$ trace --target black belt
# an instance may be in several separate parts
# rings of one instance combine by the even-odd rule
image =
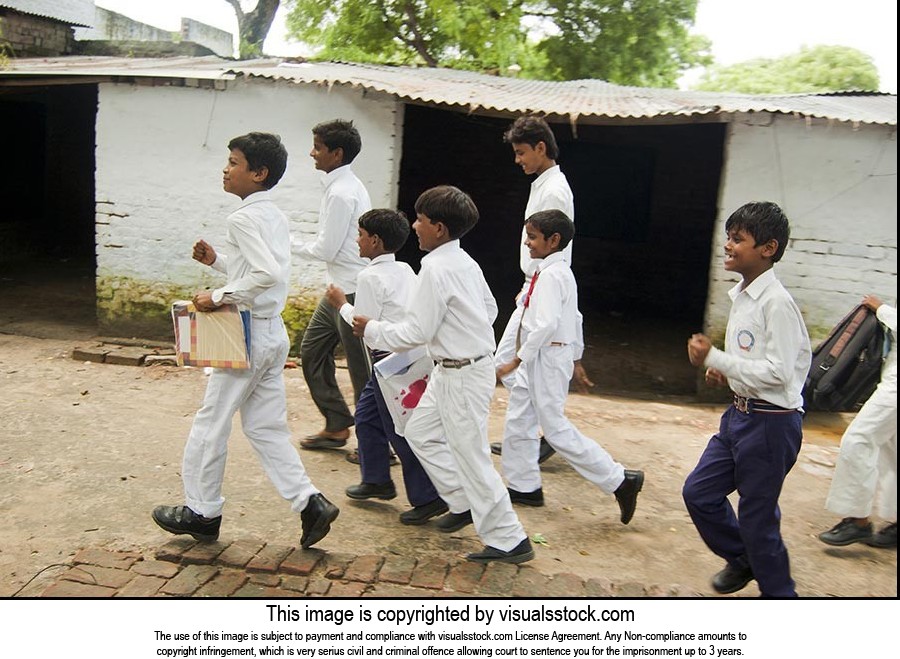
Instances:
[[[439,359],[435,362],[445,368],[451,368],[458,369],[475,363],[488,356],[489,355],[483,355],[472,359],[461,359],[457,360],[451,359]]]
[[[743,397],[733,393],[733,406],[739,411],[745,414],[756,413],[781,414],[794,413],[799,410],[786,408],[773,404],[761,399]]]

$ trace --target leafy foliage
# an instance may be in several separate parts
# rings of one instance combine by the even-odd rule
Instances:
[[[290,0],[291,10],[287,18],[288,31],[295,38],[320,48],[319,57],[348,61],[449,67],[505,74],[518,71],[522,77],[552,79],[598,78],[621,84],[673,86],[681,72],[691,67],[710,63],[708,39],[689,35],[698,0]]]
[[[775,59],[755,59],[729,66],[717,66],[706,72],[695,88],[706,91],[723,91],[755,94],[806,93],[848,91],[876,91],[879,86],[879,75],[871,57],[851,47],[821,45],[813,47],[803,47],[799,52]]]

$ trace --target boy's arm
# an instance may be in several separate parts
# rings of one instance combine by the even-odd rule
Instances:
[[[412,302],[405,320],[399,323],[388,323],[383,321],[371,320],[364,324],[364,336],[367,344],[374,348],[392,351],[406,350],[428,343],[434,336],[447,311],[446,302],[439,293],[439,288],[427,266],[419,274],[416,288],[410,298]],[[358,323],[354,323],[355,329]]]
[[[352,207],[348,200],[336,195],[331,195],[326,201],[319,219],[319,227],[316,239],[308,244],[292,240],[292,253],[305,258],[329,262],[334,262],[351,228],[352,220]]]
[[[782,300],[772,300],[764,310],[766,321],[765,338],[766,352],[763,359],[745,359],[711,346],[703,363],[706,367],[714,369],[730,379],[737,380],[749,387],[774,386],[790,382],[803,339],[802,333],[799,328],[803,321],[791,306]]]
[[[882,300],[873,295],[868,295],[863,298],[863,303],[875,312],[878,320],[890,329],[895,334],[897,330],[897,309],[882,302]]]
[[[227,283],[222,287],[213,291],[211,300],[218,305],[230,303],[246,306],[250,306],[258,294],[275,285],[278,280],[279,267],[269,247],[263,239],[256,225],[247,217],[237,215],[232,217],[229,223],[229,230],[231,237],[236,243],[241,254],[250,266],[250,272],[243,277]]]
[[[549,272],[544,277],[538,279],[531,298],[530,307],[534,312],[534,322],[528,333],[527,337],[517,353],[517,357],[524,363],[528,363],[534,359],[541,348],[548,345],[559,324],[562,314],[562,305],[563,291],[562,282],[552,277]]]

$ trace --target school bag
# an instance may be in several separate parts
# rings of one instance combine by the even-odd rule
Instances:
[[[813,350],[810,370],[804,384],[803,395],[806,409],[833,412],[856,412],[872,394],[880,381],[880,374],[884,359],[885,331],[874,312],[864,305],[859,305],[840,321],[831,331],[827,338]]]

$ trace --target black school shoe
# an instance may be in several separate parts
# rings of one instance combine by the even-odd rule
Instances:
[[[442,499],[438,498],[428,503],[414,507],[410,510],[404,512],[399,515],[400,522],[405,525],[420,525],[424,524],[433,517],[444,514],[449,510],[447,505]]]
[[[880,548],[897,548],[897,523],[896,522],[886,526],[873,535],[869,538],[862,541],[867,545]]]
[[[823,532],[818,535],[818,539],[827,544],[834,546],[844,546],[858,542],[865,542],[873,537],[871,522],[863,527],[856,524],[854,518],[849,517],[842,520],[830,530]]]
[[[188,534],[196,540],[203,542],[212,542],[218,539],[221,521],[221,516],[213,518],[207,518],[199,515],[186,506],[157,506],[152,513],[152,518],[159,527],[173,534]]]
[[[522,492],[508,488],[507,488],[511,502],[515,504],[520,504],[533,507],[540,507],[544,506],[544,499],[542,489],[541,487],[531,492]]]
[[[712,580],[712,586],[715,591],[721,594],[728,594],[736,592],[747,586],[754,578],[751,567],[742,567],[734,566],[729,563],[726,567],[715,575]]]
[[[362,482],[356,485],[350,486],[344,491],[349,498],[360,500],[375,498],[383,500],[390,500],[396,498],[397,494],[394,483],[391,480],[383,484],[377,484]]]
[[[473,523],[473,519],[470,510],[460,513],[454,513],[450,512],[440,518],[435,524],[440,531],[444,533],[450,533],[461,529],[466,526]]]
[[[482,551],[475,553],[471,553],[466,556],[467,560],[480,563],[499,562],[515,564],[526,562],[533,559],[535,554],[529,539],[527,537],[510,551],[503,551],[490,546],[485,546]]]
[[[302,534],[300,542],[303,549],[307,549],[325,537],[331,529],[331,523],[339,516],[339,509],[321,494],[318,493],[310,497],[308,504],[301,512],[301,518]]]
[[[541,464],[551,457],[556,453],[555,449],[550,445],[544,437],[540,438],[539,456],[538,463]],[[491,452],[496,455],[502,455],[502,442],[495,442],[490,444]]]
[[[644,481],[644,472],[637,470],[630,470],[626,469],[624,472],[624,480],[620,486],[615,490],[614,494],[620,508],[620,519],[622,523],[627,525],[631,520],[634,514],[636,507],[637,496],[641,489]]]

